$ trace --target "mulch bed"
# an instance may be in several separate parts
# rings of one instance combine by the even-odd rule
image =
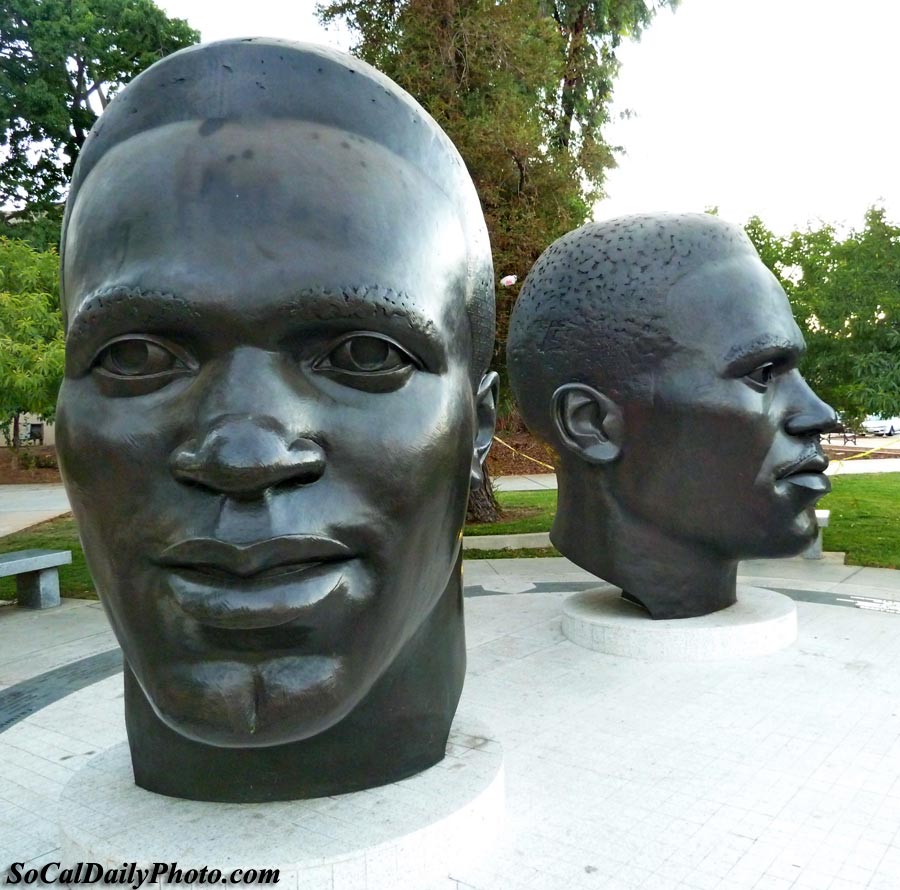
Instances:
[[[30,484],[61,483],[59,470],[55,467],[25,467],[13,468],[11,450],[6,447],[0,447],[0,484]],[[20,451],[26,461],[32,461],[38,459],[55,462],[55,448],[51,446],[24,446]]]
[[[827,456],[832,460],[837,460],[850,457],[868,451],[868,448],[852,446],[835,446],[824,444],[824,450]],[[878,451],[871,454],[867,454],[865,459],[893,459],[900,458],[900,451],[895,449]]]
[[[487,458],[487,467],[490,476],[546,474],[552,472],[556,459],[554,452],[522,429],[498,429],[496,436],[510,447],[504,446],[501,442],[495,441]],[[551,465],[549,468],[541,464]]]

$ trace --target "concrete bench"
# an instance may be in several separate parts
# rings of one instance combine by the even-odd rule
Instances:
[[[16,576],[17,598],[18,606],[38,610],[60,605],[58,566],[72,563],[72,551],[29,549],[0,555],[0,577]]]
[[[823,559],[823,529],[829,526],[830,510],[815,510],[818,529],[817,538],[803,551],[802,556],[807,559]]]

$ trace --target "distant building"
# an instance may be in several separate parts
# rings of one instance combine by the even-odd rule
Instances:
[[[34,415],[24,414],[19,417],[19,427],[20,441],[24,444],[30,443],[34,444],[55,445],[55,435],[54,424],[49,423]],[[10,424],[8,431],[8,439],[12,439],[14,425]],[[5,445],[5,439],[0,444]]]

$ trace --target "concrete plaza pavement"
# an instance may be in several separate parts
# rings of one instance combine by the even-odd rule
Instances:
[[[564,638],[559,625],[564,597],[595,585],[596,579],[563,558],[465,560],[468,668],[462,708],[488,726],[505,753],[506,825],[495,849],[479,863],[461,866],[425,890],[896,890],[900,887],[900,572],[844,565],[841,554],[827,554],[823,560],[759,560],[742,563],[739,582],[777,590],[796,601],[800,636],[795,644],[773,655],[694,663],[618,657],[581,649]],[[57,811],[61,787],[96,754],[125,740],[120,653],[100,603],[63,598],[62,607],[36,613],[0,605],[0,875],[13,861],[37,865],[61,859]],[[69,510],[61,486],[0,486],[0,536]],[[834,462],[832,472],[895,471],[892,460]],[[554,488],[555,476],[498,479],[498,488]]]
[[[655,661],[606,655],[578,648],[562,636],[559,617],[562,599],[597,582],[565,559],[466,560],[468,670],[462,708],[488,726],[505,752],[506,825],[495,849],[479,863],[462,866],[425,890],[895,890],[900,886],[900,572],[844,565],[839,554],[820,560],[761,560],[741,564],[741,582],[774,588],[794,598],[801,627],[797,643],[774,655],[700,663]],[[0,874],[11,862],[43,863],[60,859],[56,814],[61,787],[90,757],[125,739],[119,652],[99,603],[64,599],[61,608],[38,613],[0,607]]]
[[[0,485],[0,539],[4,536],[68,512],[70,508],[63,484],[43,484],[9,485]]]

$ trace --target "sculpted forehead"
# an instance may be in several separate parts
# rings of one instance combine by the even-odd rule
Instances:
[[[756,256],[736,255],[729,258],[703,264],[680,279],[670,290],[666,299],[666,320],[671,336],[682,345],[710,344],[725,362],[742,348],[742,344],[769,342],[773,345],[803,348],[803,337],[795,321],[785,292],[773,275]]]
[[[296,121],[268,121],[251,125],[187,121],[147,131],[110,150],[92,171],[79,193],[69,221],[64,263],[64,297],[70,317],[87,296],[112,288],[152,290],[199,300],[225,288],[236,301],[254,302],[264,293],[280,299],[307,288],[339,289],[377,285],[405,300],[407,294],[428,303],[440,282],[458,293],[461,314],[466,269],[464,236],[451,202],[426,176],[381,146],[344,131]]]
[[[538,351],[545,357],[559,355],[560,362],[572,364],[571,352],[584,353],[585,360],[603,351],[605,364],[618,379],[631,378],[635,370],[667,353],[670,347],[665,296],[680,279],[710,263],[741,256],[756,258],[755,250],[742,229],[705,214],[658,214],[626,217],[586,225],[563,236],[544,252],[529,274],[514,310],[510,328],[510,353],[515,362],[528,363],[527,354]]]

